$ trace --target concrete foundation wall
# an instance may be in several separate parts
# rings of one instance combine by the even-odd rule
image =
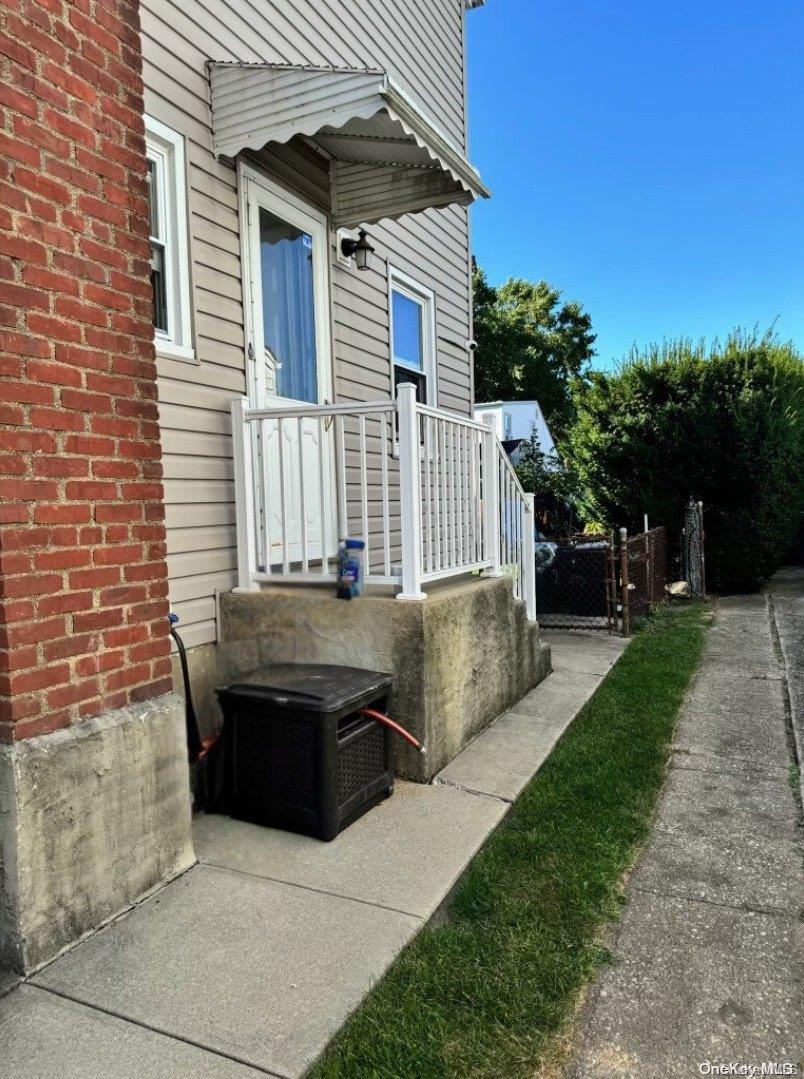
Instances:
[[[195,861],[191,842],[189,788],[183,701],[172,693],[100,716],[75,727],[0,748],[0,966],[23,974],[55,955],[60,949],[132,903],[147,890],[187,869]]]
[[[537,627],[528,622],[523,605],[513,599],[509,580],[480,578],[434,589],[425,601],[401,603],[390,596],[367,596],[349,603],[334,598],[331,589],[273,587],[258,593],[226,594],[221,600],[223,643],[216,660],[203,665],[207,678],[199,681],[196,704],[209,700],[210,676],[224,682],[240,676],[254,666],[274,662],[315,662],[343,664],[393,673],[392,715],[428,747],[424,757],[397,738],[394,763],[398,775],[426,782],[459,752],[468,740],[532,688],[550,671],[549,649],[540,645]]]

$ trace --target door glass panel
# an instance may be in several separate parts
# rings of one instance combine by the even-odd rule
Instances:
[[[423,344],[422,305],[401,292],[392,290],[392,299],[393,349],[394,360],[411,365],[419,369],[423,369]]]
[[[275,391],[279,396],[302,401],[318,403],[315,313],[313,271],[313,241],[311,236],[261,207],[259,211],[260,246],[264,343],[275,366]]]

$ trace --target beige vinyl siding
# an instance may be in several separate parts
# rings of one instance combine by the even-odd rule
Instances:
[[[199,0],[141,0],[146,112],[186,137],[194,341],[198,363],[158,360],[171,601],[189,647],[215,640],[215,592],[228,590],[236,584],[234,505],[229,401],[246,389],[240,250],[236,172],[212,154],[207,59],[383,67],[461,150],[465,148],[464,104],[463,0]],[[468,287],[469,241],[466,209],[451,206],[380,223],[370,229],[377,251],[377,266],[366,274],[343,268],[333,257],[330,265],[334,386],[338,400],[361,401],[391,396],[387,262],[435,292],[439,406],[466,413],[471,409],[471,373],[465,343],[470,334]],[[272,178],[327,212],[329,208],[329,176],[325,161],[300,139],[283,147],[270,147],[258,157]],[[381,551],[381,519],[371,506],[371,536],[376,553]],[[370,441],[370,468],[379,474],[378,446]],[[398,508],[391,506],[391,528],[398,529]],[[391,555],[398,557],[396,535]]]

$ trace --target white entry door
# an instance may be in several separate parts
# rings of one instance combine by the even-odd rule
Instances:
[[[258,407],[275,408],[305,404],[321,404],[332,398],[328,299],[328,255],[326,218],[246,165],[239,166],[245,216],[244,257],[244,289],[249,309],[247,323],[250,397]],[[301,563],[315,563],[336,554],[332,437],[328,422],[316,417],[287,417],[254,425],[265,462],[262,490],[256,492],[262,527],[266,532],[270,566],[264,570],[298,572]]]

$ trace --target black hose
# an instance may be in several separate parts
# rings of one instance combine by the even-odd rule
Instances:
[[[188,750],[190,762],[195,763],[200,755],[202,748],[202,744],[191,690],[186,652],[183,642],[173,626],[171,624],[170,633],[177,645],[182,672],[185,695],[185,710]]]

